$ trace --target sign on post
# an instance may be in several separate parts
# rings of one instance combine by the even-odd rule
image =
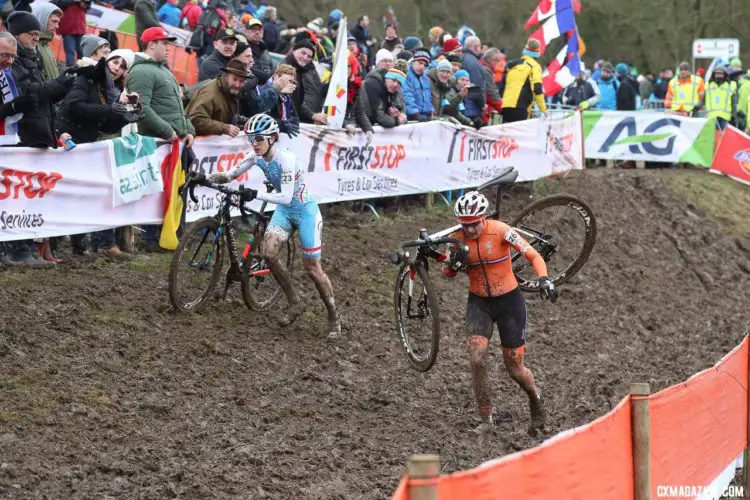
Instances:
[[[695,71],[695,59],[709,59],[720,58],[728,60],[739,56],[740,52],[740,43],[738,39],[728,39],[730,38],[720,39],[697,39],[693,41],[692,53],[693,65],[693,71]]]

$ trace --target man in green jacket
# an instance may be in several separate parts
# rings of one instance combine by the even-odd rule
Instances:
[[[58,78],[60,74],[60,69],[58,65],[57,60],[49,44],[54,38],[57,33],[63,14],[62,10],[54,4],[50,2],[36,2],[31,5],[32,13],[39,22],[42,29],[39,42],[37,46],[37,53],[39,57],[46,80],[52,80]]]
[[[739,80],[738,84],[739,86],[737,108],[738,116],[744,118],[744,127],[750,134],[750,69],[743,78]]]
[[[161,27],[153,27],[145,30],[141,38],[145,51],[135,54],[135,60],[129,72],[126,84],[129,93],[138,93],[145,117],[138,123],[138,130],[141,135],[156,137],[170,141],[179,138],[184,138],[186,147],[191,147],[194,140],[195,129],[186,114],[183,106],[181,90],[176,79],[167,65],[170,44],[176,39]],[[159,239],[159,226],[144,226],[144,250],[152,252],[160,252]]]
[[[143,120],[138,123],[138,128],[141,135],[157,137],[167,140],[184,137],[187,147],[192,146],[195,130],[186,114],[183,106],[181,90],[177,81],[167,65],[170,44],[176,39],[162,28],[150,28],[145,30],[141,39],[145,47],[144,52],[136,53],[134,63],[129,73],[126,86],[129,92],[139,94],[145,115]]]

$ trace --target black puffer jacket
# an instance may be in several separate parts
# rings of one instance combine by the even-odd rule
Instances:
[[[303,123],[312,123],[312,116],[322,110],[321,95],[322,85],[314,65],[311,63],[303,68],[297,63],[293,53],[291,53],[285,57],[284,63],[291,65],[296,69],[296,79],[297,85],[296,89],[292,95],[292,100],[298,115]]]
[[[119,132],[128,122],[120,115],[114,114],[111,105],[106,104],[105,89],[107,68],[103,58],[96,66],[91,66],[81,70],[71,90],[67,95],[56,119],[56,126],[58,134],[65,132],[71,134],[73,142],[79,144],[95,142],[101,133],[112,134]]]
[[[33,147],[57,147],[57,141],[54,129],[55,103],[63,98],[73,84],[74,78],[67,75],[62,75],[56,79],[46,81],[40,63],[35,54],[19,45],[17,49],[18,55],[12,65],[12,73],[20,94],[24,95],[35,94],[39,100],[38,110],[32,113],[25,114],[18,124],[20,140],[19,145]]]
[[[225,57],[217,50],[213,50],[213,52],[207,57],[202,62],[199,69],[199,81],[211,80],[219,77],[223,74],[222,69],[226,68],[230,58]]]
[[[387,92],[385,85],[385,80],[384,75],[388,72],[381,68],[375,68],[369,73],[359,94],[358,99],[361,103],[362,108],[365,114],[372,125],[379,125],[385,128],[392,128],[399,125],[399,121],[397,117],[390,116],[387,111],[390,107],[394,107],[404,113],[406,108],[401,90],[393,94]]]

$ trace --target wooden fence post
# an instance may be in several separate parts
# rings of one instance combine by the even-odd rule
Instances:
[[[424,202],[424,206],[426,209],[430,209],[433,207],[434,201],[434,193],[430,192],[425,194]]]
[[[409,459],[407,465],[407,473],[409,480],[407,487],[407,496],[408,500],[438,500],[438,492],[437,481],[440,474],[440,464],[438,455],[412,455]]]
[[[743,456],[743,473],[744,499],[750,499],[750,391],[748,392],[747,407],[747,437],[745,450]],[[750,344],[748,344],[748,379],[747,384],[750,384]],[[746,387],[750,387],[750,385],[746,385]]]
[[[651,500],[650,464],[650,410],[649,403],[650,387],[648,383],[633,383],[630,388],[631,398],[631,412],[634,482],[635,500]]]

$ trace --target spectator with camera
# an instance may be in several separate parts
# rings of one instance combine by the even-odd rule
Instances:
[[[228,135],[233,138],[240,134],[243,123],[231,123],[233,118],[240,114],[240,106],[239,99],[241,92],[249,77],[252,76],[244,62],[233,58],[222,71],[222,75],[200,88],[192,100],[187,109],[188,116],[193,124],[198,135]]]
[[[435,114],[438,118],[446,116],[454,119],[459,123],[466,126],[473,126],[473,122],[464,115],[459,109],[468,93],[468,89],[458,92],[455,88],[455,78],[453,77],[452,66],[448,59],[443,58],[438,62],[436,66],[428,71],[428,75],[431,83],[431,93],[432,103],[435,110]]]
[[[232,57],[236,49],[238,41],[235,30],[226,27],[218,32],[213,43],[214,49],[212,53],[204,59],[200,66],[199,75],[199,81],[212,80],[222,75],[222,70],[226,67],[228,62]]]

